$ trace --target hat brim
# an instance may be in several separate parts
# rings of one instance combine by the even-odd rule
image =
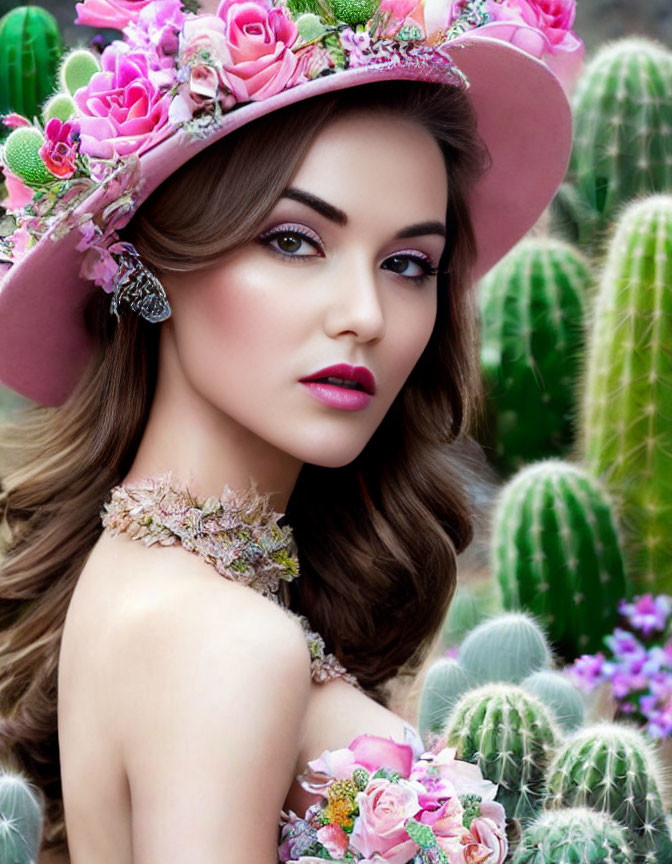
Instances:
[[[470,82],[469,94],[477,116],[479,133],[490,154],[492,165],[473,190],[470,203],[477,244],[476,278],[480,278],[534,225],[565,176],[571,148],[571,109],[560,82],[542,61],[503,41],[469,34],[452,42],[449,54]],[[75,229],[58,238],[52,229],[0,281],[0,382],[42,405],[59,405],[68,397],[91,354],[92,344],[83,319],[83,308],[91,292],[103,290],[78,275],[82,256],[75,248],[82,238]],[[324,93],[378,81],[403,80],[443,81],[437,73],[424,67],[380,65],[355,68],[309,81],[262,101],[249,103],[225,115],[221,127],[206,139],[194,139],[181,130],[142,155],[139,161],[142,180],[141,201],[181,166],[200,151],[254,119],[285,106]],[[78,206],[77,214],[96,212],[105,204],[105,191],[98,188]]]

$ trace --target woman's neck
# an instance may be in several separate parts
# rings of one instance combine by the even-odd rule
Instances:
[[[219,496],[226,485],[241,491],[255,485],[260,493],[270,496],[272,505],[278,512],[284,512],[302,465],[300,460],[274,447],[217,409],[187,382],[172,351],[168,349],[161,354],[158,382],[148,421],[134,461],[123,482],[130,483],[146,477],[170,472],[177,484],[188,486],[191,492],[198,497]]]

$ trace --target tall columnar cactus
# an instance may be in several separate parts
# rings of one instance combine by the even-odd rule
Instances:
[[[672,844],[661,797],[660,775],[650,743],[637,731],[624,725],[605,723],[581,729],[562,746],[549,767],[545,792],[545,805],[548,809],[581,806],[608,813],[625,827],[635,864],[670,864],[672,860]]]
[[[584,310],[592,279],[587,259],[573,247],[550,238],[538,237],[521,242],[482,280],[479,289],[482,330],[481,362],[488,391],[489,427],[486,433],[499,464],[504,470],[514,470],[523,464],[542,457],[562,454],[572,442],[576,397],[576,383],[584,339]]]
[[[471,683],[467,674],[459,663],[451,658],[441,658],[431,665],[424,680],[420,702],[419,723],[420,733],[424,741],[429,733],[437,734],[441,733],[452,708],[459,698],[469,687]]]
[[[586,67],[574,96],[574,142],[568,177],[576,192],[575,198],[562,193],[559,203],[559,219],[575,216],[574,233],[580,243],[588,248],[597,246],[598,235],[608,227],[621,207],[635,197],[670,190],[672,184],[672,52],[660,44],[641,38],[628,38],[606,45]]]
[[[624,829],[609,816],[586,808],[569,808],[567,809],[544,813],[527,826],[512,858],[512,864],[632,864],[632,858],[626,842]]]
[[[485,621],[470,632],[460,646],[458,653],[459,663],[475,685],[498,682],[518,684],[529,675],[541,669],[549,668],[551,661],[551,652],[543,632],[536,622],[527,614],[507,612]]]
[[[38,6],[22,6],[9,11],[0,21],[0,114],[17,112],[31,120],[39,114],[40,106],[53,90],[56,84],[59,65],[64,47],[56,19],[46,10]]]
[[[492,538],[492,566],[501,587],[504,607],[510,609],[527,609],[539,616],[547,627],[550,641],[564,657],[571,659],[585,652],[600,650],[603,636],[616,625],[618,600],[629,594],[611,502],[601,485],[582,468],[559,460],[548,460],[528,467],[515,476],[500,494],[494,512]]]
[[[6,772],[0,774],[0,863],[5,864],[33,864],[37,861],[42,833],[42,821],[43,815],[42,804],[38,796],[20,774]]]
[[[484,777],[499,785],[496,800],[503,805],[509,818],[517,818],[524,822],[531,818],[540,807],[545,773],[561,737],[551,713],[542,702],[521,688],[513,685],[491,684],[466,692],[455,706],[448,720],[445,732],[448,745],[456,747],[456,757],[478,765]]]
[[[672,353],[672,195],[653,196],[633,204],[624,211],[612,239],[597,298],[588,352],[582,431],[584,459],[594,474],[603,476],[623,508],[625,529],[630,529],[629,545],[633,550],[630,568],[638,590],[672,593]]]

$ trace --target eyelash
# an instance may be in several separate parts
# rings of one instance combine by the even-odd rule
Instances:
[[[279,237],[291,235],[299,237],[309,243],[320,252],[322,247],[317,237],[297,227],[289,225],[272,229],[264,233],[258,238],[258,242],[268,247],[276,254],[287,260],[303,261],[317,256],[307,255],[298,255],[285,252],[278,248],[271,246],[271,242]],[[423,274],[418,276],[406,276],[398,274],[402,278],[420,285],[437,274],[438,268],[434,266],[429,258],[419,255],[397,253],[389,258],[401,257],[416,263],[424,269]]]

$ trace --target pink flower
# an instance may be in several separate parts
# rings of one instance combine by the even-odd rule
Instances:
[[[357,803],[359,807],[359,814],[351,835],[351,842],[362,855],[369,856],[377,852],[389,864],[405,864],[417,853],[417,846],[409,837],[404,827],[407,820],[418,813],[419,807],[417,792],[411,785],[403,781],[394,783],[382,778],[370,781],[365,791],[357,793]]]
[[[6,189],[8,194],[6,198],[1,201],[0,205],[9,211],[20,210],[27,206],[33,200],[34,191],[27,186],[4,165],[2,169],[4,176]]]
[[[135,21],[144,7],[155,2],[160,4],[161,0],[85,0],[76,4],[77,15],[76,24],[117,29],[122,29],[128,24]]]
[[[23,127],[30,126],[31,124],[26,118],[19,114],[14,112],[2,116],[2,123],[5,127],[13,129]]]
[[[422,23],[428,36],[439,30],[447,30],[464,11],[465,4],[465,0],[431,0],[425,0],[424,7],[421,7]],[[414,8],[415,14],[418,15],[418,9]]]
[[[105,160],[135,152],[139,154],[150,148],[169,132],[168,117],[170,98],[165,89],[168,80],[163,73],[151,71],[147,56],[141,52],[125,51],[120,43],[114,43],[104,51],[101,59],[102,70],[94,75],[87,86],[78,90],[74,96],[81,132],[81,150],[88,155]]]
[[[294,73],[287,86],[291,87],[317,77],[325,70],[334,68],[334,61],[329,53],[322,44],[314,43],[296,51],[297,64]]]
[[[355,32],[350,27],[346,27],[342,32],[340,37],[342,46],[348,52],[349,58],[349,67],[354,68],[368,65],[371,61],[371,55],[370,51],[371,41],[371,37],[368,31]],[[369,52],[368,57],[366,52]]]
[[[244,2],[237,0],[221,0],[217,15],[226,23],[227,44],[226,49],[227,56],[224,66],[227,82],[237,101],[242,102],[261,100],[276,94],[286,87],[293,75],[297,62],[295,54],[290,50],[298,36],[297,27],[281,8],[272,6],[270,0],[251,0]]]
[[[349,845],[349,837],[340,825],[330,824],[318,829],[317,834],[317,839],[327,850],[333,858],[342,858],[345,854]]]
[[[508,843],[503,824],[499,824],[487,817],[481,816],[473,820],[470,830],[476,844],[487,848],[491,857],[486,858],[487,864],[502,864],[507,856],[508,850]]]
[[[576,11],[576,0],[505,0],[489,0],[488,9],[492,21],[516,21],[527,25],[538,30],[547,39],[552,51],[565,40],[574,23]]]
[[[51,118],[45,128],[45,141],[39,152],[40,157],[50,172],[55,176],[61,179],[70,179],[76,171],[77,151],[77,142],[74,137],[78,127],[71,122],[64,122],[57,118]]]
[[[418,4],[419,0],[381,0],[379,8],[381,13],[388,14],[397,21],[402,21],[413,12]]]
[[[413,750],[409,745],[396,743],[393,739],[370,735],[361,735],[351,742],[348,749],[352,751],[356,762],[371,772],[383,767],[396,772],[404,779],[409,779],[413,762]]]
[[[421,823],[431,826],[437,838],[452,838],[461,836],[464,830],[463,823],[463,808],[457,796],[448,799],[435,810],[424,810],[419,819]]]
[[[492,801],[497,793],[497,786],[488,780],[483,778],[479,766],[455,759],[456,748],[444,748],[436,754],[426,755],[423,760],[415,765],[410,779],[418,780],[427,786],[430,794],[432,790],[432,778],[441,780],[451,784],[454,790],[454,794],[461,795],[470,794],[479,795],[484,802]]]
[[[153,2],[143,8],[135,20],[126,25],[124,33],[126,42],[132,48],[150,52],[158,68],[170,68],[174,63],[174,55],[178,53],[180,31],[187,19],[180,0],[161,0],[161,2]]]

